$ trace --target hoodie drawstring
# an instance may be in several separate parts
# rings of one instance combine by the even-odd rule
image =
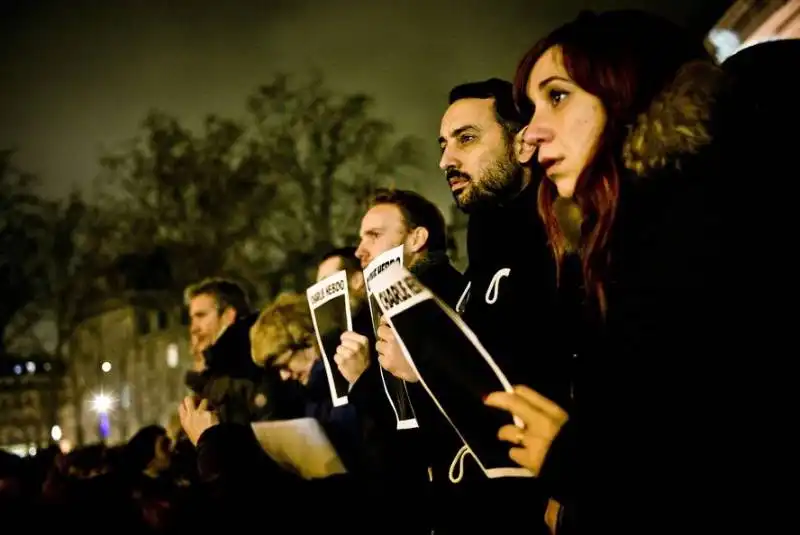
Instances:
[[[474,454],[467,445],[463,445],[456,454],[451,464],[449,471],[449,478],[452,483],[456,484],[460,483],[463,478],[464,472],[464,460],[467,455],[475,457]]]
[[[499,284],[501,279],[510,275],[511,270],[508,268],[504,268],[497,271],[491,280],[485,295],[485,300],[487,304],[494,304],[497,300],[499,292]]]

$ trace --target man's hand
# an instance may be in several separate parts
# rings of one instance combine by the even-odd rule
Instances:
[[[396,377],[409,382],[416,382],[420,380],[413,368],[405,357],[399,344],[397,341],[393,330],[382,316],[377,333],[378,340],[376,344],[376,348],[378,355],[378,360],[382,367]]]
[[[205,358],[203,352],[207,344],[204,344],[197,335],[191,335],[190,340],[190,352],[192,356],[192,370],[196,372],[200,372],[204,371],[206,367]]]
[[[505,410],[522,420],[523,428],[510,424],[499,429],[498,439],[514,444],[509,453],[510,458],[536,475],[540,473],[544,460],[552,442],[568,419],[567,413],[556,404],[526,386],[516,386],[513,393],[497,392],[490,394],[485,401],[486,405]]]
[[[216,414],[208,410],[208,401],[204,399],[197,406],[193,396],[187,396],[179,407],[179,415],[182,427],[193,444],[196,446],[201,435],[209,428],[219,424],[219,419]]]
[[[341,334],[341,343],[337,348],[334,360],[343,376],[346,378],[350,385],[353,385],[369,366],[369,342],[368,338],[357,333],[348,331]]]

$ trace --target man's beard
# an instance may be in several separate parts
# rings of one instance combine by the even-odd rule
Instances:
[[[454,169],[447,172],[447,179],[456,177],[468,180],[467,185],[458,192],[453,192],[453,197],[458,208],[466,213],[472,213],[478,209],[500,205],[513,198],[520,193],[524,185],[524,169],[511,154],[506,154],[504,157],[483,170],[477,179]]]

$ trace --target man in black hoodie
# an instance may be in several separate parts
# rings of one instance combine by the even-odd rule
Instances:
[[[444,171],[458,208],[470,214],[467,242],[469,264],[467,273],[468,285],[458,304],[458,310],[511,381],[533,380],[537,391],[559,403],[568,403],[570,387],[568,360],[553,356],[542,346],[559,326],[550,307],[555,301],[557,286],[555,264],[546,242],[546,235],[537,210],[537,182],[531,169],[517,163],[516,153],[520,148],[519,134],[526,121],[514,105],[511,83],[496,79],[490,80],[457,86],[450,93],[450,105],[442,119],[439,141],[442,153],[439,166]]]
[[[530,171],[517,163],[521,129],[527,121],[514,104],[511,84],[498,78],[456,86],[449,95],[449,105],[442,119],[439,136],[441,152],[440,167],[444,172],[457,206],[470,215],[467,242],[469,264],[466,276],[469,282],[456,308],[512,384],[535,384],[536,389],[565,407],[569,406],[569,358],[554,354],[547,346],[559,326],[552,312],[556,288],[555,267],[546,244],[545,233],[537,213],[537,186]],[[460,532],[491,514],[484,507],[468,508],[470,503],[477,505],[494,497],[526,515],[502,514],[492,515],[497,531],[530,530],[530,517],[542,518],[539,530],[546,532],[544,515],[549,497],[539,492],[535,478],[488,480],[475,464],[467,462],[463,464],[462,483],[451,486],[448,492],[450,503],[442,507],[442,516],[437,523],[436,533]]]

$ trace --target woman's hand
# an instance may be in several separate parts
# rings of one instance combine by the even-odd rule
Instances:
[[[567,413],[559,406],[526,386],[516,386],[513,393],[505,392],[496,392],[489,395],[485,400],[486,405],[506,410],[522,422],[522,427],[510,424],[501,428],[498,433],[498,439],[514,444],[509,453],[510,458],[536,475],[540,473],[546,455],[554,439],[568,419]]]

